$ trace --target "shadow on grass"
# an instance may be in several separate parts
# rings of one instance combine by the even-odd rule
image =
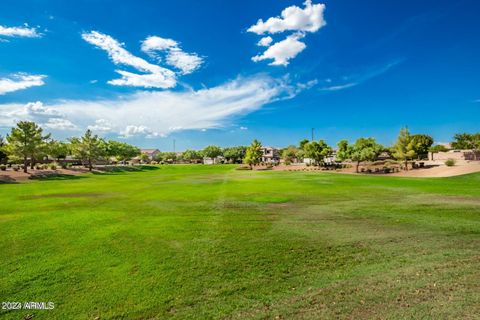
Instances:
[[[53,174],[39,174],[33,175],[29,177],[30,180],[51,181],[55,181],[55,180],[59,181],[66,180],[74,180],[83,179],[87,177],[80,175],[73,175],[65,174],[55,173]]]
[[[12,184],[19,183],[16,180],[11,177],[7,175],[0,175],[0,184]]]
[[[95,174],[99,174],[101,175],[110,174],[115,174],[131,172],[137,172],[152,171],[161,169],[157,166],[145,165],[140,165],[138,166],[111,166],[99,167],[95,169],[97,170],[91,173]]]

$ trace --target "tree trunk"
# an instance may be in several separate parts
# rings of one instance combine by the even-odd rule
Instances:
[[[405,171],[408,171],[408,161],[409,160],[405,159]]]
[[[26,155],[24,158],[24,166],[23,170],[25,174],[26,173],[28,172],[27,168],[28,170],[28,163]]]
[[[93,169],[92,163],[91,159],[88,160],[89,168],[90,173]]]
[[[33,171],[34,167],[34,161],[35,163],[34,159],[35,160],[32,156],[31,158],[30,167]]]
[[[356,173],[360,172],[359,171],[359,169],[360,161],[357,161],[356,168]]]

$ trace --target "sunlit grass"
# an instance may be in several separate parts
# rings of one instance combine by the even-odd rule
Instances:
[[[238,318],[341,318],[364,319],[381,318],[468,319],[480,314],[480,277],[478,273],[480,234],[480,175],[438,179],[415,179],[298,172],[262,172],[236,171],[233,166],[148,166],[137,172],[113,172],[106,174],[87,174],[80,178],[33,182],[0,186],[0,301],[54,301],[56,309],[47,311],[15,310],[0,310],[0,318],[19,319],[30,313],[37,319],[89,319]]]

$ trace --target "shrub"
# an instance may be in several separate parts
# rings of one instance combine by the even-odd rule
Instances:
[[[49,168],[52,170],[56,170],[58,165],[56,165],[58,164],[54,162],[49,164]]]
[[[151,161],[150,164],[155,165],[159,164],[158,163],[157,161]]]
[[[446,166],[454,166],[456,162],[456,160],[451,158],[450,158],[446,160],[445,163]]]
[[[21,169],[20,168],[18,165],[14,165],[16,166],[12,166],[12,169],[17,172]]]
[[[6,165],[0,165],[0,170],[2,171],[6,171],[7,167]]]
[[[42,165],[38,164],[36,165],[35,166],[36,171],[37,170],[41,170],[43,168]]]

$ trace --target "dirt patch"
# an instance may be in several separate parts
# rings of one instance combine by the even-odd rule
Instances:
[[[47,170],[43,170],[29,169],[28,173],[24,173],[23,171],[15,171],[9,168],[5,171],[2,171],[0,175],[0,183],[12,183],[26,181],[30,179],[42,179],[52,177],[61,177],[65,178],[79,175],[83,173],[88,172],[88,170],[83,168],[67,169]]]
[[[480,172],[480,160],[475,162],[465,162],[451,167],[441,164],[437,164],[433,166],[423,168],[411,169],[408,171],[402,171],[388,174],[376,173],[356,173],[354,167],[334,170],[328,170],[324,168],[302,165],[283,165],[275,166],[272,170],[281,171],[297,171],[332,172],[348,174],[354,174],[374,176],[421,177],[450,177]]]

